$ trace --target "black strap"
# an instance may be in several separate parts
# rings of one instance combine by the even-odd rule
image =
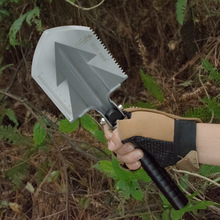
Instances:
[[[176,118],[175,122],[174,137],[174,151],[176,151],[176,155],[179,157],[178,160],[186,156],[190,151],[195,150],[196,150],[196,121],[190,120],[177,120]]]

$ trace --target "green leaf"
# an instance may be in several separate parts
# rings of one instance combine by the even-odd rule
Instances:
[[[40,122],[36,122],[34,126],[33,132],[34,142],[36,146],[39,146],[44,143],[47,134],[45,130],[39,123]]]
[[[35,7],[34,9],[28,12],[26,18],[26,23],[27,21],[28,25],[32,25],[32,23],[35,23],[38,31],[42,31],[42,27],[41,20],[39,20],[40,15],[40,11],[39,7]]]
[[[67,133],[71,133],[78,129],[79,127],[79,119],[78,119],[72,123],[71,123],[66,119],[62,120],[60,120],[59,123],[59,130],[62,132]]]
[[[199,174],[203,175],[201,176],[209,177],[214,174],[220,173],[220,166],[209,165],[203,164],[202,165],[199,171]]]
[[[96,139],[102,143],[106,143],[106,139],[105,136],[104,131],[100,130],[96,130],[93,132],[91,132]]]
[[[163,102],[164,98],[164,97],[163,93],[159,85],[152,77],[147,74],[144,74],[143,70],[141,68],[140,71],[140,75],[143,83],[145,87],[158,101]]]
[[[139,169],[136,171],[131,172],[133,173],[133,179],[136,180],[134,179],[138,180],[141,180],[145,182],[151,182],[152,181],[150,177],[148,175],[145,170],[141,168],[142,169]]]
[[[143,199],[143,195],[142,190],[141,190],[139,185],[137,181],[138,180],[132,180],[130,183],[130,192],[132,197],[137,200],[141,201]]]
[[[177,0],[176,5],[176,16],[177,20],[180,25],[183,25],[185,14],[187,4],[187,0]]]
[[[117,179],[123,180],[125,181],[129,181],[130,179],[131,174],[130,174],[131,172],[127,170],[122,169],[120,165],[120,162],[116,159],[118,158],[112,157],[112,166],[114,170],[116,175],[117,175]]]
[[[83,128],[90,132],[94,132],[94,130],[98,130],[98,126],[97,124],[91,116],[87,114],[85,114],[85,115],[81,117],[80,121]]]
[[[187,190],[188,188],[188,184],[187,183],[189,176],[190,175],[186,174],[179,180],[181,181],[179,181],[181,186],[182,186],[183,189]]]
[[[169,209],[165,209],[163,213],[162,214],[162,220],[169,220],[170,218],[170,210]],[[176,218],[175,220],[177,220]]]
[[[159,194],[161,199],[163,203],[163,207],[166,208],[164,209],[171,208],[171,204],[169,202],[163,194]]]
[[[6,109],[6,112],[5,113],[12,122],[14,122],[15,126],[18,126],[18,122],[14,112],[12,109]]]
[[[10,29],[9,34],[9,41],[10,43],[14,48],[17,44],[18,46],[18,41],[16,39],[17,32],[21,29],[21,27],[25,19],[29,26],[30,25],[33,23],[35,23],[37,27],[38,30],[41,30],[41,21],[38,19],[40,14],[40,9],[37,7],[35,7],[35,8],[22,15],[21,17],[16,20],[15,20]]]
[[[180,210],[178,210],[172,209],[171,212],[171,218],[177,220],[183,219],[182,218],[182,216],[187,212],[194,212],[198,210],[203,210],[207,208],[207,207],[212,205],[216,205],[217,204],[211,201],[195,201],[195,204],[188,203],[185,207]]]
[[[137,181],[138,180],[127,181],[122,179],[116,182],[116,186],[119,191],[123,192],[123,194],[126,198],[127,200],[130,196],[130,195],[135,199],[140,201],[141,199],[142,201],[143,195],[142,191],[141,189]]]
[[[117,175],[115,172],[114,168],[113,170],[112,162],[110,161],[99,161],[98,163],[93,166],[95,168],[101,172],[105,173],[108,176],[114,179],[117,179],[118,176]]]
[[[38,19],[40,15],[40,9],[37,7],[35,7],[35,8],[27,13],[26,17],[26,21],[28,25],[31,25],[33,21],[34,23],[37,17]]]
[[[21,17],[16,20],[15,20],[10,29],[9,34],[9,41],[10,43],[14,48],[17,44],[18,46],[18,41],[16,39],[16,35],[17,33],[20,29],[22,25],[23,21],[24,21],[27,14],[22,15]]]
[[[115,186],[121,196],[122,194],[124,199],[129,199],[131,194],[130,189],[129,183],[123,180],[120,180],[116,182]]]
[[[57,171],[52,171],[46,181],[49,183],[57,180],[59,176],[60,172],[59,170],[55,170]]]
[[[199,191],[198,190],[196,191],[192,194],[191,195],[187,195],[187,198],[191,199],[195,197],[199,194]]]
[[[102,130],[100,130],[96,122],[95,121],[90,115],[86,114],[82,117],[81,117],[80,121],[83,128],[90,132],[96,139],[103,143],[106,143],[106,141],[104,133]]]
[[[127,199],[131,196],[137,200],[142,200],[143,196],[143,195],[142,191],[138,182],[140,180],[147,182],[151,181],[150,177],[149,177],[142,168],[137,171],[132,172],[128,170],[121,168],[120,163],[115,157],[112,157],[112,161],[101,161],[94,166],[93,167],[104,173],[115,180],[115,185],[117,190],[122,194],[125,199]]]

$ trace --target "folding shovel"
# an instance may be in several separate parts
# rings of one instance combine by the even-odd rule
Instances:
[[[70,122],[74,121],[92,109],[98,111],[109,125],[113,128],[116,124],[116,120],[122,120],[126,117],[123,112],[110,98],[110,94],[121,85],[121,84],[127,77],[91,29],[87,27],[79,26],[64,26],[45,30],[39,41],[34,54],[32,66],[32,76],[40,86]],[[158,165],[154,158],[149,154],[145,152],[143,158],[139,159],[143,168],[175,209],[180,209],[186,206],[188,200],[168,174],[165,169]],[[136,148],[138,148],[137,143],[133,143]]]

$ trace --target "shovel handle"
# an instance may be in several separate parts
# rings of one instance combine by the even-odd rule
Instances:
[[[143,168],[146,172],[151,178],[152,180],[163,194],[173,207],[174,209],[178,210],[183,208],[187,205],[188,201],[188,200],[184,194],[176,184],[164,168],[159,165],[156,161],[153,156],[144,152],[144,156],[140,159],[141,164]],[[140,149],[137,145],[137,144],[133,142],[135,148]]]
[[[158,164],[153,156],[148,153],[144,152],[144,156],[140,159],[142,166],[146,173],[150,176],[152,180],[163,194],[173,207],[174,209],[178,210],[183,208],[187,205],[188,201],[186,197],[170,176],[165,169]],[[105,115],[108,121],[112,126],[113,128],[116,124],[116,120],[120,120],[119,119],[123,120],[125,116],[122,113],[119,109],[115,108],[113,108],[108,111]],[[138,145],[138,143],[132,142],[137,149],[141,149]],[[122,142],[126,142],[126,140]]]

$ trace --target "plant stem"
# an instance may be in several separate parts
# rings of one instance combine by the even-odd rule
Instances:
[[[217,185],[215,186],[220,187],[220,184],[212,180],[211,179],[196,173],[194,173],[187,171],[181,170],[177,170],[173,168],[171,169],[174,171],[180,173],[189,174],[189,175],[197,177],[205,180],[211,183],[212,184]]]

